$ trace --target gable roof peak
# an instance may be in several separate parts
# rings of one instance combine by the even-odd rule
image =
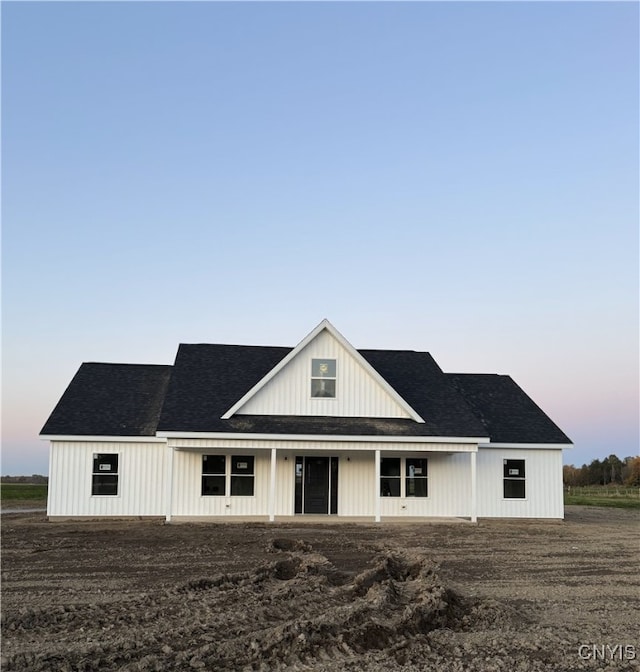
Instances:
[[[298,349],[304,342],[305,345],[316,337],[321,331],[326,330],[337,338],[342,341],[346,341],[345,337],[343,336],[327,318],[324,318],[294,349]]]
[[[404,408],[412,419],[419,423],[425,423],[424,419],[400,395],[380,374],[367,360],[363,355],[354,348],[351,344],[333,325],[328,319],[324,318],[315,328],[292,349],[289,353],[230,408],[222,415],[220,419],[229,419],[250,399],[271,380],[312,341],[322,332],[326,330],[335,339],[351,354],[369,374],[376,381]]]

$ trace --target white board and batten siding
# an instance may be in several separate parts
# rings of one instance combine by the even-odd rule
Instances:
[[[477,453],[476,491],[477,495],[477,516],[483,518],[523,518],[562,519],[564,515],[562,472],[562,449],[504,449],[494,449],[483,447]],[[428,462],[428,498],[381,498],[381,514],[383,518],[399,516],[426,517],[470,517],[471,473],[469,455],[462,453],[451,454],[431,453],[426,455]],[[507,499],[503,497],[504,459],[517,459],[525,461],[525,499]]]
[[[381,457],[424,457],[428,458],[429,498],[381,498],[382,516],[469,516],[470,470],[469,453],[475,449],[475,445],[434,443],[408,446],[400,442],[316,441],[252,439],[190,439],[170,439],[169,444],[175,448],[174,463],[174,477],[171,508],[173,517],[224,516],[264,516],[268,514],[269,496],[271,448],[277,448],[276,487],[274,512],[276,516],[293,516],[294,512],[295,455],[325,455],[339,457],[338,516],[375,517],[375,499],[380,486],[375,481],[374,450],[381,450]],[[202,458],[203,454],[255,455],[255,488],[253,497],[201,496]]]
[[[209,440],[188,439],[180,442],[181,448],[175,452],[175,474],[182,474],[174,480],[172,511],[175,516],[263,516],[268,514],[270,459],[270,448],[277,447],[275,516],[294,516],[294,475],[296,455],[331,455],[339,458],[338,516],[375,516],[375,501],[379,486],[375,481],[374,450],[380,450],[382,456],[426,457],[428,461],[428,498],[379,498],[382,518],[407,517],[470,517],[471,470],[470,455],[474,445],[455,445],[457,452],[446,452],[453,447],[446,444],[426,444],[408,452],[406,445],[375,442],[278,441],[241,439],[237,440]],[[563,518],[562,451],[546,449],[501,449],[479,448],[477,455],[477,516],[484,517]],[[202,455],[208,453],[255,454],[255,491],[253,497],[207,497],[201,495]],[[526,497],[522,499],[504,499],[503,494],[503,459],[524,459],[526,466]]]
[[[338,516],[374,517],[379,484],[375,482],[374,450],[381,450],[381,456],[426,457],[428,461],[428,498],[380,498],[381,518],[412,517],[468,517],[470,513],[471,473],[470,455],[475,445],[427,444],[411,445],[386,442],[243,439],[174,439],[168,441],[173,452],[171,514],[176,517],[267,517],[269,512],[271,449],[277,448],[277,460],[274,511],[276,516],[294,516],[295,455],[331,455],[339,458]],[[48,512],[49,517],[138,516],[165,516],[167,512],[167,445],[165,441],[99,441],[65,440],[51,442]],[[477,515],[481,518],[503,517],[516,518],[563,518],[562,449],[480,448],[477,454]],[[254,495],[249,497],[203,496],[201,492],[202,454],[253,455],[255,459]],[[118,453],[118,492],[117,496],[93,496],[91,492],[94,453]],[[526,495],[524,499],[504,499],[503,494],[503,459],[525,459]]]
[[[173,517],[203,517],[233,516],[246,517],[267,516],[269,511],[269,496],[271,455],[269,450],[254,451],[238,448],[227,448],[207,448],[200,452],[177,450],[174,456],[174,473],[179,476],[174,477],[171,507]],[[214,496],[202,495],[201,487],[202,477],[202,454],[254,455],[254,496]],[[277,455],[277,471],[279,475],[276,488],[276,512],[288,511],[288,500],[293,501],[294,462],[290,458],[286,462],[283,455]]]
[[[470,460],[469,453],[444,454],[440,453],[427,453],[418,455],[427,458],[428,494],[427,498],[417,497],[393,498],[381,497],[381,517],[470,517],[470,501],[471,483]],[[418,456],[406,452],[405,457]]]
[[[513,449],[481,447],[478,452],[477,467],[478,498],[477,505],[478,517],[539,518],[563,519],[564,515],[562,472],[562,448],[547,448],[525,449],[514,447]],[[504,499],[503,494],[503,463],[504,459],[525,460],[525,499]]]
[[[52,441],[50,453],[49,487],[47,512],[49,517],[104,516],[128,517],[133,516],[164,516],[166,441]],[[118,495],[92,496],[93,455],[101,453],[118,453]]]
[[[407,418],[411,417],[407,411],[363,366],[346,348],[327,331],[323,331],[305,347],[280,371],[239,408],[236,414],[356,417]],[[311,398],[311,360],[315,358],[336,360],[336,398]]]

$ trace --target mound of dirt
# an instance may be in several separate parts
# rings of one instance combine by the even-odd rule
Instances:
[[[291,551],[289,552],[300,551],[307,552],[312,550],[312,546],[303,540],[291,538],[275,538],[268,544],[267,549],[270,552]]]
[[[378,557],[370,569],[348,578],[306,542],[273,540],[272,546],[282,557],[246,572],[188,581],[160,595],[149,595],[140,599],[109,604],[24,611],[4,619],[3,630],[35,640],[46,631],[52,650],[33,655],[15,653],[6,660],[6,669],[36,672],[55,670],[259,670],[302,669],[308,663],[326,662],[330,669],[350,668],[372,652],[402,664],[409,662],[409,650],[419,641],[428,646],[427,635],[436,629],[471,629],[481,613],[498,619],[500,606],[494,605],[478,610],[478,602],[470,600],[441,584],[435,564],[422,554],[387,552]],[[136,625],[138,636],[132,637],[132,626]]]
[[[2,576],[1,669],[21,672],[140,671],[219,671],[418,672],[640,672],[640,650],[637,645],[640,581],[637,570],[639,530],[636,512],[569,507],[566,521],[485,520],[477,525],[410,523],[369,524],[341,522],[319,524],[301,519],[287,523],[188,523],[169,526],[157,521],[96,520],[49,523],[42,514],[7,514],[2,519]]]

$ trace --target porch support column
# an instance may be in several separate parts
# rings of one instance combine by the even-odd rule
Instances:
[[[375,464],[374,491],[374,500],[375,522],[381,522],[381,504],[380,495],[381,455],[381,450],[375,450],[375,456],[374,460]]]
[[[174,461],[174,448],[167,443],[166,454],[166,469],[165,512],[165,521],[170,523],[172,516],[173,483]]]
[[[269,522],[273,522],[275,519],[275,503],[276,481],[276,448],[271,448],[270,473],[270,481],[268,505]]]
[[[471,522],[476,523],[477,521],[477,473],[476,464],[477,452],[470,452],[470,476],[471,480],[470,497],[470,512]]]

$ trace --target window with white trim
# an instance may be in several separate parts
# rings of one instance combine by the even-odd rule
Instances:
[[[426,458],[401,458],[381,458],[380,473],[380,496],[385,497],[428,497],[428,462]],[[404,472],[404,479],[401,477]]]
[[[201,492],[202,496],[226,496],[228,492],[232,496],[253,496],[255,481],[255,456],[202,455],[202,471]]]
[[[380,475],[381,473],[380,484],[380,495],[384,497],[401,497],[401,458],[381,458]]]
[[[427,458],[405,458],[405,497],[428,497],[427,467]]]
[[[311,360],[311,398],[336,398],[336,359],[314,359]]]
[[[232,456],[231,461],[231,496],[254,496],[254,456]]]
[[[204,496],[224,496],[226,493],[226,455],[203,455],[202,466],[202,487],[201,494]]]
[[[526,495],[525,459],[503,459],[503,495],[505,499],[524,499]]]
[[[93,454],[92,481],[92,495],[109,496],[118,496],[118,487],[119,473],[118,469],[119,457],[119,453],[103,453],[99,454]]]

